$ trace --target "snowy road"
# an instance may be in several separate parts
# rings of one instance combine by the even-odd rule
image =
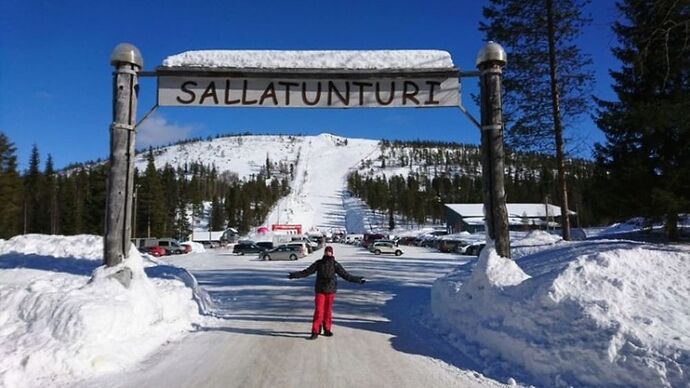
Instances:
[[[83,386],[122,387],[448,387],[502,386],[470,369],[474,366],[418,322],[429,304],[429,289],[432,282],[461,262],[458,257],[410,247],[402,258],[374,256],[360,248],[335,244],[335,255],[349,272],[368,278],[366,285],[349,284],[341,279],[334,309],[333,337],[320,337],[315,341],[308,341],[313,302],[313,277],[297,280],[287,280],[287,273],[307,266],[321,255],[322,250],[296,262],[263,262],[249,256],[235,256],[224,251],[216,251],[170,259],[174,264],[187,267],[209,292],[216,303],[218,317],[178,342],[168,344],[133,371],[83,382]]]

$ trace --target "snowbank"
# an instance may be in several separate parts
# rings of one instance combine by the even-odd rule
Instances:
[[[0,242],[0,386],[12,387],[51,386],[69,383],[78,379],[128,368],[164,343],[184,333],[203,321],[202,313],[208,306],[208,296],[198,289],[195,279],[186,271],[167,265],[154,265],[150,260],[146,269],[141,255],[132,247],[127,261],[118,267],[108,268],[102,266],[102,238],[97,236],[61,236],[27,235]],[[107,276],[126,267],[132,271],[132,279],[128,289]]]
[[[92,260],[103,261],[103,245],[101,236],[89,235],[64,236],[52,235],[28,234],[14,237],[9,240],[0,240],[0,255],[4,255],[10,253],[33,254],[43,256],[50,256],[56,259],[72,257],[87,260]]]
[[[665,246],[646,245],[624,241],[596,241],[550,245],[536,254],[512,262],[497,256],[494,249],[485,249],[474,264],[462,266],[452,273],[436,281],[432,290],[432,309],[434,316],[451,338],[460,336],[464,339],[455,343],[459,346],[468,342],[483,348],[479,355],[485,365],[492,365],[495,373],[507,373],[517,365],[538,385],[551,386],[573,385],[624,386],[685,386],[690,379],[690,253],[686,250]]]
[[[634,217],[621,223],[617,223],[598,231],[598,236],[621,235],[631,233],[644,231],[661,230],[665,227],[665,220],[657,220],[647,219],[643,217]],[[677,226],[681,231],[684,230],[690,229],[690,214],[678,214],[678,222]]]

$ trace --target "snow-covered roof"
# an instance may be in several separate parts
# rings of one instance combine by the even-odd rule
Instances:
[[[313,50],[293,51],[271,50],[200,50],[184,52],[176,55],[170,56],[163,60],[163,67],[241,68],[246,69],[335,69],[362,70],[411,69],[450,69],[454,67],[450,54],[446,51],[436,50],[333,50],[317,51]]]
[[[190,236],[190,240],[195,241],[219,241],[225,232],[226,231],[193,231]]]
[[[550,204],[546,205],[542,203],[509,203],[507,205],[508,217],[544,218],[547,216],[546,212],[548,207],[548,216],[553,217],[557,217],[561,215],[561,207]],[[444,205],[464,218],[484,218],[483,203],[472,203],[470,204],[446,204]],[[573,215],[577,213],[569,210],[569,214]]]
[[[466,224],[475,226],[480,225],[484,225],[485,221],[484,217],[469,217],[467,218],[463,216],[463,220]],[[523,217],[516,217],[511,214],[508,218],[508,225],[523,225],[524,221]],[[546,225],[546,222],[540,219],[536,218],[532,218],[529,220],[529,224],[534,225]],[[553,223],[549,223],[549,225],[558,225]]]

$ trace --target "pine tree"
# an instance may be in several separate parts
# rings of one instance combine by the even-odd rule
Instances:
[[[138,234],[143,235],[159,237],[165,236],[164,227],[166,218],[165,199],[159,174],[155,166],[153,153],[150,148],[147,158],[147,166],[143,176],[139,179],[141,183],[138,190],[138,203],[137,226]]]
[[[236,227],[237,223],[238,198],[238,183],[233,183],[227,190],[224,203],[226,219],[226,224],[231,227]]]
[[[24,229],[25,233],[42,233],[40,222],[41,220],[39,191],[42,184],[42,175],[39,168],[40,162],[40,157],[37,145],[35,143],[32,147],[29,164],[29,168],[24,178],[24,196],[25,200],[24,207]]]
[[[187,205],[181,198],[178,204],[175,220],[175,224],[173,230],[173,237],[179,240],[185,239],[192,231],[191,225],[188,218],[187,209]]]
[[[515,148],[528,149],[555,150],[559,181],[559,191],[562,213],[562,230],[564,239],[570,239],[567,192],[565,173],[564,133],[569,123],[589,110],[590,104],[589,95],[593,80],[590,58],[582,53],[579,47],[574,44],[584,26],[591,20],[583,15],[583,8],[588,4],[589,0],[545,0],[490,0],[491,4],[482,10],[488,23],[480,23],[480,29],[487,34],[488,39],[499,41],[506,49],[509,60],[504,79],[505,95],[503,108],[507,131],[507,142]]]
[[[165,216],[164,228],[163,229],[162,236],[172,235],[173,228],[176,222],[180,199],[180,192],[174,168],[166,163],[160,175],[161,177],[161,181],[162,193],[164,198]]]
[[[59,212],[57,196],[57,187],[56,174],[53,165],[52,155],[48,154],[43,175],[44,177],[44,181],[40,195],[41,213],[43,220],[44,228],[43,233],[58,234],[59,217]]]
[[[90,196],[90,171],[83,167],[77,177],[77,181],[76,183],[78,195],[77,208],[77,214],[75,215],[76,227],[79,233],[85,233],[88,231],[87,224],[87,203]]]
[[[597,123],[606,136],[606,143],[596,147],[597,162],[601,169],[599,174],[600,189],[608,191],[610,205],[615,203],[618,218],[640,214],[651,217],[666,216],[667,236],[672,240],[677,239],[677,213],[690,211],[690,100],[690,8],[687,1],[658,0],[654,1],[625,0],[617,4],[626,21],[616,23],[613,28],[619,39],[619,46],[613,49],[613,53],[622,62],[621,70],[611,72],[618,101],[598,101]]]
[[[100,164],[91,167],[86,174],[86,182],[83,187],[84,193],[84,205],[83,214],[84,224],[81,232],[85,233],[101,235],[104,233],[106,201],[107,193],[107,183],[109,167],[107,164]]]
[[[77,223],[76,218],[78,215],[77,202],[79,197],[76,182],[76,173],[74,173],[69,176],[64,176],[58,175],[57,182],[57,201],[60,205],[59,219],[58,221],[60,234],[69,235],[76,234],[81,231],[77,229]]]
[[[266,177],[269,178],[272,176],[272,164],[269,157],[269,156],[268,152],[266,156],[265,167],[266,173]]]
[[[223,209],[222,203],[219,201],[218,197],[214,197],[212,201],[211,207],[211,211],[209,225],[210,229],[215,231],[224,230],[225,228],[225,215]]]
[[[488,40],[493,40],[501,44],[507,52],[508,64],[504,70],[504,91],[503,108],[506,125],[506,141],[513,149],[528,150],[553,150],[554,117],[548,113],[552,111],[552,97],[549,61],[549,29],[547,3],[543,0],[490,0],[490,5],[482,9],[486,21],[480,23],[480,30],[485,33]],[[593,77],[590,58],[582,53],[573,43],[589,20],[582,13],[583,8],[588,4],[589,0],[564,0],[553,3],[555,35],[555,54],[558,66],[556,72],[562,119],[565,124],[587,112],[590,106],[589,99]]]
[[[21,233],[22,231],[22,217],[23,203],[22,182],[17,169],[17,163],[16,150],[14,145],[4,133],[0,132],[0,239],[6,239]]]

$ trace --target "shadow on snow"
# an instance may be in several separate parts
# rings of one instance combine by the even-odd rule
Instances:
[[[396,351],[435,358],[462,369],[471,370],[482,370],[473,359],[462,354],[420,322],[428,313],[431,285],[435,279],[449,272],[458,265],[458,258],[450,255],[445,258],[428,259],[411,257],[397,258],[373,255],[365,260],[353,258],[340,261],[351,274],[364,275],[369,281],[361,286],[339,279],[337,295],[334,306],[334,333],[341,327],[378,332],[391,336],[391,345]],[[314,277],[297,280],[288,280],[286,270],[272,269],[206,270],[192,271],[202,287],[206,288],[219,309],[217,316],[224,319],[227,325],[200,328],[199,331],[225,331],[231,333],[304,339],[309,333],[313,314]],[[241,321],[265,322],[304,323],[304,332],[239,327]],[[289,264],[291,270],[304,269],[309,263],[303,261]]]

